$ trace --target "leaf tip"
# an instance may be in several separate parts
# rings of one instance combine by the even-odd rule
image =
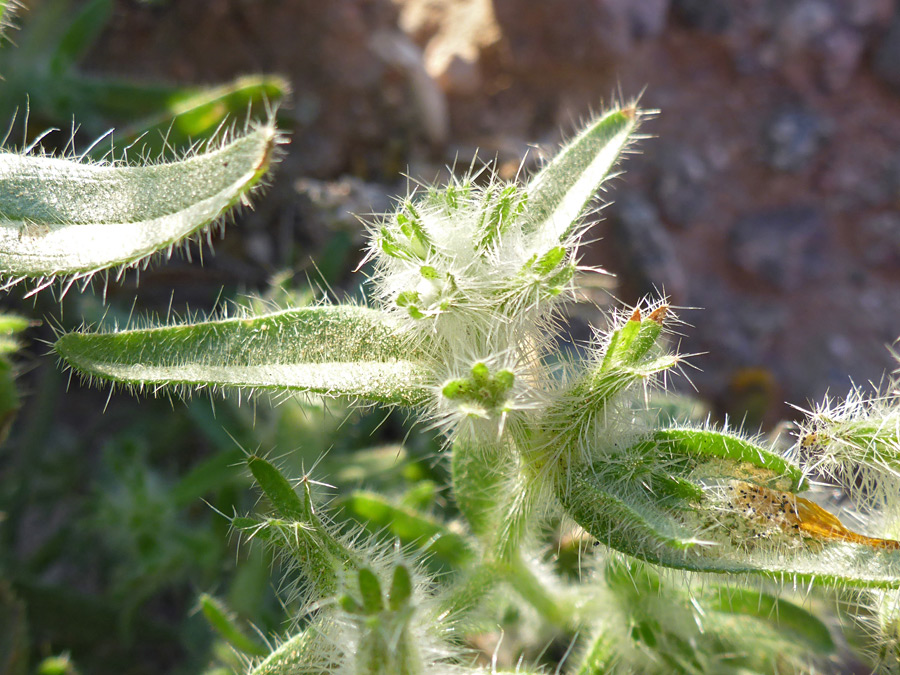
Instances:
[[[662,326],[668,313],[669,307],[666,303],[656,308],[649,314],[648,319],[653,321]]]

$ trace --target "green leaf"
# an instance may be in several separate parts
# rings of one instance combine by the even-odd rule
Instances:
[[[367,614],[372,615],[379,613],[384,609],[384,605],[380,583],[376,575],[370,569],[363,567],[358,572],[358,582],[363,611]]]
[[[598,634],[586,650],[580,675],[614,671],[650,673],[770,673],[777,659],[778,672],[796,672],[814,660],[824,660],[834,653],[835,646],[825,625],[814,615],[787,601],[757,590],[734,588],[710,584],[707,578],[697,579],[652,567],[631,558],[610,556],[600,579],[606,591]]]
[[[660,339],[668,306],[662,305],[645,317],[641,317],[640,309],[635,309],[633,316],[611,334],[602,359],[598,359],[572,386],[562,402],[549,408],[545,415],[545,424],[550,429],[570,429],[565,435],[566,439],[579,436],[598,419],[605,418],[611,401],[628,388],[676,366],[680,357],[676,354],[663,352],[657,344]]]
[[[0,44],[7,39],[6,34],[9,28],[13,26],[12,22],[17,10],[20,6],[18,0],[0,0]]]
[[[274,106],[288,96],[290,89],[289,83],[280,76],[249,75],[220,86],[183,88],[160,85],[150,85],[93,78],[79,78],[77,86],[90,102],[93,114],[112,120],[127,119],[129,123],[117,126],[115,132],[93,147],[90,155],[100,159],[116,148],[127,147],[137,143],[142,155],[155,156],[211,136],[227,120],[265,114],[265,108]],[[81,115],[76,114],[76,119],[84,119]]]
[[[618,367],[627,367],[636,365],[647,354],[661,334],[662,322],[648,317],[642,318],[639,308],[635,309],[631,318],[626,321],[624,325],[614,330],[610,338],[598,372],[607,372]]]
[[[257,456],[252,456],[247,459],[247,464],[260,487],[266,495],[280,516],[286,519],[304,522],[309,520],[313,515],[310,503],[304,503],[286,478],[272,464]]]
[[[860,587],[900,587],[900,553],[894,543],[862,537],[831,523],[813,504],[797,511],[810,520],[801,522],[805,534],[766,511],[766,501],[795,499],[786,491],[804,486],[800,469],[751,442],[723,432],[683,428],[655,431],[650,439],[618,453],[611,449],[602,463],[573,468],[559,480],[558,494],[566,510],[585,530],[610,547],[646,561],[680,569],[722,573],[755,573],[778,579],[794,579],[830,585],[843,584]],[[727,486],[748,482],[759,486],[758,502],[749,507],[730,500]]]
[[[0,315],[0,335],[12,335],[26,330],[31,324],[30,320],[20,316],[12,314],[5,313]]]
[[[574,228],[589,206],[601,184],[608,178],[621,153],[631,140],[639,123],[640,113],[633,107],[610,110],[594,121],[562,149],[530,182],[527,188],[528,200],[524,216],[527,220],[525,231],[534,233],[548,242],[561,242]]]
[[[780,632],[789,635],[790,639],[805,642],[811,651],[823,655],[834,651],[835,645],[827,626],[815,615],[803,608],[787,600],[755,590],[726,586],[714,586],[703,589],[699,600],[704,607],[717,612],[751,617],[774,624]]]
[[[472,552],[465,538],[451,531],[447,526],[412,509],[393,504],[380,494],[363,491],[354,491],[343,503],[351,515],[366,524],[369,529],[377,532],[386,531],[406,545],[411,545],[434,554],[453,566],[462,567],[472,558]]]
[[[392,404],[411,405],[423,402],[429,394],[427,371],[415,360],[417,356],[382,313],[367,308],[351,306],[324,306],[309,308],[291,309],[264,315],[110,333],[71,333],[58,338],[54,349],[70,366],[85,376],[126,384],[134,388],[227,388],[281,392],[301,391],[330,396],[358,397]]]
[[[248,517],[234,517],[231,522],[232,528],[247,540],[259,539],[291,557],[298,566],[318,598],[327,598],[338,590],[340,570],[350,571],[357,568],[359,563],[356,556],[331,534],[319,518],[315,516],[308,521],[289,521],[275,518],[259,519]]]
[[[818,540],[806,545],[798,538],[780,546],[776,538],[771,545],[765,538],[733,543],[732,537],[740,535],[741,530],[732,530],[721,524],[711,523],[699,529],[688,499],[677,492],[685,483],[678,482],[665,499],[659,499],[663,493],[648,480],[616,480],[617,474],[602,467],[573,468],[558,482],[558,496],[566,511],[579,525],[605,545],[642,560],[672,568],[704,572],[735,574],[759,574],[776,580],[813,583],[829,586],[900,588],[900,551],[887,547],[876,547],[853,542]],[[711,514],[721,516],[721,507],[713,505]],[[703,503],[695,506],[702,511]]]
[[[559,496],[566,511],[576,522],[605,545],[646,560],[658,551],[676,550],[681,551],[695,547],[700,541],[689,528],[675,520],[667,509],[661,506],[665,501],[655,499],[652,490],[645,486],[640,478],[630,481],[624,480],[620,473],[610,471],[600,472],[589,467],[572,469],[561,481]]]
[[[324,675],[332,670],[336,666],[329,654],[329,647],[327,638],[322,634],[320,625],[317,623],[306,627],[304,631],[295,635],[283,642],[265,659],[249,670],[249,675],[284,675],[289,673],[297,675]]]
[[[729,433],[707,429],[697,429],[689,427],[675,427],[654,432],[652,442],[668,454],[681,455],[690,455],[701,458],[720,458],[728,460],[735,465],[734,477],[744,480],[750,480],[749,474],[739,474],[739,465],[747,465],[770,472],[768,476],[764,477],[757,475],[755,482],[761,481],[769,487],[795,492],[806,489],[804,476],[799,467],[753,442]],[[788,484],[782,485],[786,478]]]
[[[112,0],[91,0],[82,8],[69,26],[56,48],[51,58],[49,66],[51,74],[58,75],[63,73],[74,65],[94,42],[107,23],[111,15],[113,5]]]
[[[438,486],[434,481],[428,480],[421,480],[414,485],[403,494],[399,501],[399,506],[418,511],[427,510],[434,502],[438,490]]]
[[[394,569],[388,600],[391,611],[398,611],[411,599],[413,590],[412,581],[409,572],[404,565],[398,564]]]
[[[200,607],[207,620],[220,636],[236,649],[246,654],[260,656],[266,655],[270,652],[257,641],[247,636],[240,628],[235,620],[220,601],[207,594],[201,594],[199,601]]]
[[[213,222],[246,195],[268,169],[279,136],[274,128],[265,124],[219,148],[180,161],[152,166],[132,167],[91,164],[65,159],[0,152],[0,273],[11,278],[70,276],[81,278],[110,267],[136,265],[154,252],[167,249]]]

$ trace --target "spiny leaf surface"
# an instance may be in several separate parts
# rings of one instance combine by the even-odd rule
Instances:
[[[105,268],[135,264],[157,251],[166,249],[211,223],[231,207],[256,184],[268,168],[278,135],[272,126],[262,126],[218,149],[175,162],[139,167],[88,164],[69,159],[0,152],[0,274],[11,277],[53,277],[59,275],[87,276]]]
[[[576,225],[594,198],[599,187],[610,175],[622,152],[633,137],[639,121],[639,115],[634,107],[612,110],[593,121],[580,133],[549,163],[536,175],[527,187],[528,203],[525,216],[529,224],[527,228],[548,241],[561,241]]]
[[[422,402],[428,394],[426,369],[416,360],[416,355],[379,311],[353,306],[323,306],[311,308],[291,309],[259,316],[105,333],[76,332],[61,336],[54,347],[61,357],[80,374],[137,387],[230,388],[283,392],[300,391],[332,396],[358,397],[388,403],[408,405]]]

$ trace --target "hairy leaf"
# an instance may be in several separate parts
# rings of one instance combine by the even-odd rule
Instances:
[[[287,673],[293,673],[299,675],[323,675],[334,668],[333,657],[321,632],[321,622],[317,622],[283,642],[274,649],[269,656],[249,670],[249,675],[283,675]]]
[[[674,427],[656,431],[653,435],[653,442],[667,453],[678,455],[682,454],[702,458],[719,458],[727,460],[737,465],[750,465],[770,472],[772,487],[776,487],[776,483],[786,480],[792,491],[806,489],[803,473],[797,466],[757,444],[735,435],[710,429],[697,429],[689,427]]]
[[[601,672],[680,673],[726,673],[799,672],[814,659],[827,659],[836,649],[827,627],[813,614],[785,600],[760,591],[711,584],[707,578],[697,579],[651,567],[633,559],[611,556],[602,574],[603,585],[609,593],[603,606],[599,632],[586,649],[579,675]]]
[[[261,126],[221,147],[177,162],[141,167],[112,166],[83,163],[68,159],[26,155],[10,152],[0,153],[0,274],[11,277],[53,277],[59,275],[85,276],[110,267],[137,264],[152,253],[166,249],[210,224],[246,195],[268,169],[278,135],[272,126]]]
[[[266,543],[298,565],[303,574],[303,579],[317,597],[325,598],[338,590],[341,569],[354,569],[360,564],[354,554],[332,535],[318,517],[305,521],[292,521],[274,518],[260,520],[252,517],[234,517],[231,521],[233,529],[244,537],[246,541],[258,540]]]
[[[528,199],[525,216],[529,223],[529,229],[550,242],[562,240],[575,227],[594,197],[599,187],[609,176],[613,168],[634,134],[639,122],[639,112],[633,107],[610,110],[592,122],[557,154],[555,158],[534,177],[527,187]]]
[[[0,44],[6,39],[7,30],[12,26],[12,20],[16,12],[20,5],[18,0],[0,0]]]
[[[366,308],[347,306],[324,306],[311,308],[291,309],[265,315],[111,333],[70,333],[59,338],[54,348],[67,363],[83,375],[142,388],[228,388],[282,392],[308,392],[331,396],[358,397],[382,402],[409,405],[423,401],[428,394],[426,370],[415,361],[416,352],[407,347],[381,313]]]
[[[700,541],[694,536],[692,531],[674,518],[651,497],[653,491],[634,481],[627,486],[618,473],[606,472],[600,473],[589,468],[569,471],[559,492],[562,504],[571,517],[588,532],[608,546],[640,558],[650,559],[656,551],[671,549],[679,551],[696,547]]]
[[[713,504],[708,511],[708,522],[698,515],[705,504],[700,504],[696,513],[689,510],[689,499],[678,496],[678,489],[668,491],[668,499],[663,499],[664,492],[647,480],[616,481],[617,473],[593,467],[572,469],[560,482],[558,493],[565,510],[579,525],[605,545],[642,560],[673,568],[703,572],[739,574],[758,574],[778,580],[806,581],[824,585],[894,588],[900,587],[900,551],[892,546],[867,545],[847,539],[805,537],[790,530],[781,533],[776,522],[767,535],[742,526],[742,519],[756,520],[757,516]],[[766,504],[759,503],[756,511],[765,515]]]
[[[259,457],[253,455],[248,458],[247,463],[254,478],[281,517],[291,520],[302,521],[308,521],[313,515],[313,510],[307,494],[307,501],[302,500],[289,482],[274,465]]]
[[[223,639],[236,649],[246,654],[260,656],[266,656],[269,652],[256,640],[247,636],[237,623],[235,619],[220,600],[203,592],[199,599],[200,608],[209,623]]]

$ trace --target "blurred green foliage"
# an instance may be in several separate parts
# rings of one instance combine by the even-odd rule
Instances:
[[[0,51],[0,71],[5,81],[0,84],[0,119],[12,119],[19,110],[27,109],[29,127],[40,132],[54,126],[65,128],[75,125],[93,139],[106,134],[90,148],[91,157],[104,157],[111,151],[135,146],[134,158],[165,156],[216,133],[222,124],[269,115],[289,93],[288,82],[279,76],[252,75],[238,78],[229,83],[210,87],[171,85],[83,72],[78,66],[106,27],[114,8],[112,0],[90,0],[83,4],[69,0],[44,0],[30,11],[16,37],[17,48]],[[116,126],[115,135],[106,133]]]

